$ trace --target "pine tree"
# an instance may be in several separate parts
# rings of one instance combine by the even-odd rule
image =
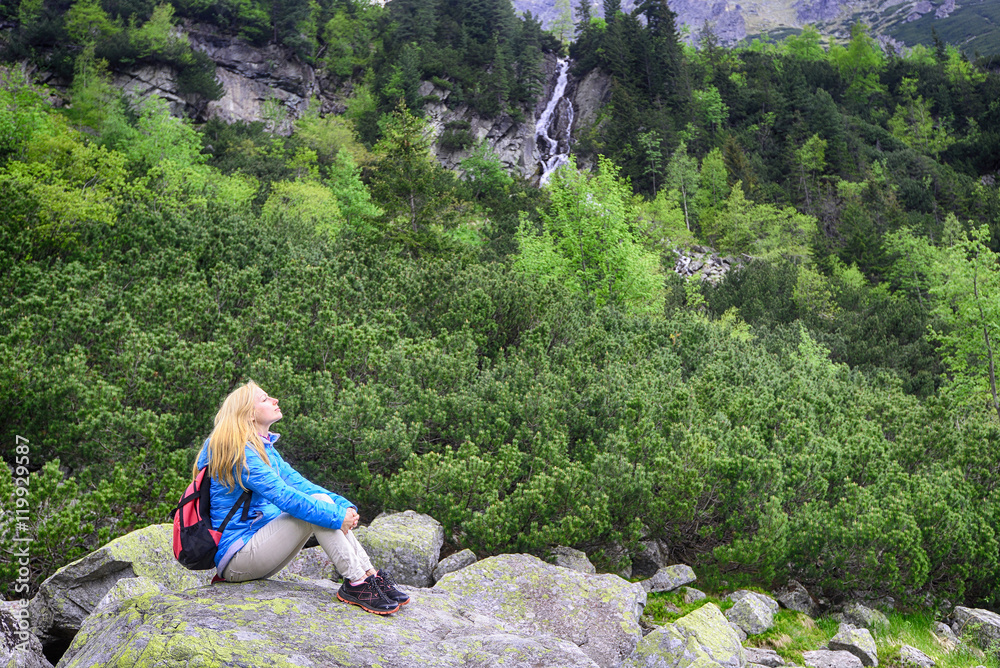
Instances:
[[[574,33],[574,26],[572,8],[569,0],[555,0],[554,8],[556,12],[556,18],[551,22],[550,27],[551,32],[564,44],[568,44]]]

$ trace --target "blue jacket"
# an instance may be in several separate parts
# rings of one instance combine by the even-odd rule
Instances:
[[[246,465],[239,475],[244,486],[253,493],[247,521],[243,521],[242,507],[231,519],[221,537],[215,559],[217,571],[221,574],[230,560],[253,536],[256,532],[283,512],[315,525],[335,530],[340,528],[348,508],[357,508],[350,501],[307,480],[284,461],[273,445],[280,435],[270,432],[264,444],[271,466],[267,465],[250,445],[246,446]],[[232,491],[216,480],[211,479],[211,519],[213,527],[218,528],[244,491],[238,484]],[[208,438],[198,457],[198,469],[208,465]],[[312,494],[328,494],[335,503],[330,503],[313,498]]]

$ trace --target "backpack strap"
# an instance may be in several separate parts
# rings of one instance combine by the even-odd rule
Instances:
[[[250,507],[251,491],[246,489],[243,493],[232,507],[224,520],[221,524],[218,530],[220,534],[224,531],[226,527],[240,507],[243,506],[242,521],[247,522]]]

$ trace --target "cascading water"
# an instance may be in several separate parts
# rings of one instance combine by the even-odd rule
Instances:
[[[569,143],[574,111],[572,103],[569,98],[564,97],[567,85],[570,63],[568,59],[558,59],[558,73],[557,82],[549,102],[536,123],[536,142],[540,157],[541,171],[539,186],[547,183],[552,173],[559,167],[567,163],[569,159]],[[563,131],[559,132],[559,113],[562,109],[566,115],[566,122]]]

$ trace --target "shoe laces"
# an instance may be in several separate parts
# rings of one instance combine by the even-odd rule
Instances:
[[[390,590],[398,588],[395,580],[391,574],[387,571],[379,570],[376,574],[376,579],[381,581],[382,586],[386,589]]]
[[[378,594],[380,596],[388,602],[394,603],[389,595],[389,591],[392,585],[387,584],[385,580],[378,574],[370,579],[374,589]]]

